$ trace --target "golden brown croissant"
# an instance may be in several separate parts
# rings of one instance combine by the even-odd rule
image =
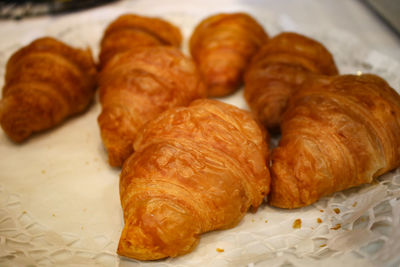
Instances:
[[[147,124],[139,133],[134,145],[135,151],[124,164],[120,179],[120,193],[125,222],[118,248],[118,254],[142,260],[151,260],[180,255],[190,252],[198,242],[201,233],[214,230],[230,228],[236,225],[251,206],[255,211],[269,191],[270,176],[266,163],[268,159],[267,135],[252,118],[249,113],[227,104],[213,100],[203,99],[194,101],[189,107],[181,107],[168,110]]]
[[[100,66],[104,67],[107,62],[116,54],[130,49],[134,47],[143,46],[165,45],[179,47],[182,41],[182,37],[179,29],[168,22],[161,19],[141,16],[133,14],[124,14],[119,17],[109,25],[105,31],[101,42],[100,61]]]
[[[183,105],[188,105],[193,99],[205,97],[205,87],[192,60],[183,55],[177,48],[165,46],[155,46],[151,47],[141,47],[118,54],[108,63],[99,75],[100,101],[102,105],[102,111],[98,119],[102,138],[108,153],[110,166],[121,166],[124,161],[133,151],[132,143],[139,128],[146,122],[168,108]]]
[[[331,193],[366,183],[370,183],[378,176],[400,166],[400,96],[383,80],[376,75],[346,76],[319,77],[308,81],[303,85],[291,99],[282,120],[282,138],[278,147],[273,151],[271,173],[272,179],[269,200],[271,205],[284,208],[295,208],[308,205]]]
[[[70,116],[83,111],[92,100],[95,92],[96,78],[96,68],[89,49],[83,50],[73,48],[59,41],[49,37],[45,37],[36,40],[14,53],[7,62],[5,79],[0,106],[0,123],[7,135],[15,142],[21,142],[27,138],[33,133],[54,127]]]
[[[245,75],[245,87],[244,96],[252,111],[259,120],[270,130],[275,132],[279,130],[282,113],[286,107],[288,99],[307,78],[312,73],[316,74],[335,75],[338,73],[337,69],[331,54],[321,43],[302,35],[295,33],[285,32],[274,37],[261,47],[254,57]]]
[[[195,29],[190,40],[190,49],[192,56],[199,67],[199,69],[208,87],[208,94],[214,97],[225,96],[235,91],[243,82],[243,74],[252,56],[268,38],[268,37],[262,26],[250,16],[244,13],[234,13],[232,14],[218,14],[207,18],[200,23]]]

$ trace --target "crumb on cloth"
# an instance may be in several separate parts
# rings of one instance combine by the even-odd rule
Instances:
[[[293,223],[292,227],[294,228],[292,229],[300,229],[301,227],[302,222],[301,219],[296,219]]]
[[[341,212],[339,208],[334,208],[336,209],[333,209],[336,214],[339,214]]]

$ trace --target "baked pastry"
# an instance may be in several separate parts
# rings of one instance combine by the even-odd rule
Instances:
[[[372,182],[374,178],[400,166],[400,96],[382,79],[377,76],[368,74],[359,76],[351,75],[324,77],[320,77],[308,80],[292,97],[282,120],[282,137],[278,147],[273,151],[271,172],[272,180],[269,201],[271,205],[283,208],[296,208],[311,204],[322,197],[344,189]]]
[[[147,47],[140,47],[115,55],[100,73],[99,80],[100,101],[102,106],[102,111],[98,119],[102,139],[108,152],[110,166],[122,166],[124,161],[133,151],[132,143],[138,130],[144,123],[153,118],[166,109],[177,106],[188,105],[193,99],[205,97],[205,87],[192,60],[183,55],[178,49],[170,46],[149,46]]]
[[[85,110],[94,97],[96,82],[96,67],[89,49],[84,50],[73,48],[51,37],[45,37],[36,40],[15,52],[9,59],[6,66],[5,84],[2,91],[2,99],[0,103],[0,124],[7,135],[15,142],[21,142],[28,138],[31,134],[51,128],[61,123],[68,117],[81,112]]]
[[[338,72],[333,58],[329,51],[320,43],[308,37],[295,33],[285,32],[276,36],[263,45],[254,57],[245,75],[245,86],[244,95],[246,100],[255,116],[271,131],[278,132],[282,114],[286,107],[289,98],[308,77],[313,74],[336,75]]]
[[[182,40],[181,32],[177,27],[166,21],[158,18],[146,17],[133,14],[124,14],[119,17],[110,24],[105,31],[101,43],[101,49],[99,57],[100,61],[100,68],[104,67],[107,62],[116,54],[130,49],[134,47],[143,46],[150,46],[163,45],[179,47]]]
[[[243,74],[252,56],[268,38],[268,37],[262,26],[253,18],[249,15],[244,13],[233,13],[231,14],[219,14],[211,16],[203,20],[195,29],[190,40],[190,51],[194,60],[198,65],[201,73],[208,87],[208,95],[214,97],[224,96],[232,93],[242,85],[243,79]]]
[[[125,161],[120,178],[120,193],[125,225],[122,232],[117,252],[120,255],[141,260],[152,260],[176,256],[190,252],[197,244],[202,233],[214,230],[235,227],[251,206],[254,211],[261,204],[269,189],[270,176],[266,163],[268,159],[267,135],[247,112],[216,100],[203,99],[194,101],[189,107],[181,107],[170,109],[148,123],[139,133],[134,144],[135,152]]]

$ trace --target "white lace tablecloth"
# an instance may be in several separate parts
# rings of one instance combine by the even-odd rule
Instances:
[[[327,266],[397,266],[400,261],[400,170],[396,170],[379,178],[376,183],[344,191],[325,198],[310,207],[294,210],[282,210],[263,205],[256,214],[249,213],[238,226],[232,229],[204,234],[197,248],[190,254],[176,258],[152,262],[141,262],[118,257],[115,253],[123,221],[119,200],[118,184],[119,169],[110,168],[107,164],[107,156],[101,142],[96,119],[100,111],[100,106],[97,100],[85,114],[68,120],[57,128],[35,136],[20,146],[9,141],[3,132],[0,133],[0,266],[140,266],[144,265],[167,266],[268,266]],[[84,13],[57,19],[49,18],[44,27],[18,38],[3,39],[0,45],[0,77],[4,76],[5,63],[12,52],[34,39],[43,35],[52,35],[74,46],[91,47],[94,55],[98,54],[98,44],[104,29],[108,23],[122,13],[139,11],[144,14],[161,16],[180,27],[185,37],[184,49],[187,53],[187,40],[196,24],[211,12],[204,10],[194,10],[184,6],[179,9],[173,7],[155,8],[138,6],[135,10],[126,5],[97,10],[89,17]],[[400,88],[400,64],[367,47],[346,31],[334,28],[325,29],[317,26],[302,28],[290,16],[252,9],[245,5],[235,4],[220,11],[246,11],[256,17],[271,36],[282,31],[294,30],[314,38],[325,44],[334,55],[341,73],[374,73],[383,77],[396,89]],[[242,96],[243,91],[222,100],[243,108],[247,108]],[[301,228],[293,228],[293,224],[296,220],[301,221]]]

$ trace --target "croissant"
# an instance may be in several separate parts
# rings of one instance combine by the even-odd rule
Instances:
[[[96,80],[96,68],[89,49],[83,50],[73,48],[55,39],[49,37],[45,37],[36,40],[15,52],[9,59],[6,66],[5,83],[2,92],[2,98],[0,102],[0,124],[7,135],[15,142],[21,142],[28,138],[32,133],[39,132],[53,127],[59,124],[68,117],[84,111],[92,100],[95,92]]]
[[[268,36],[261,25],[257,21],[247,14],[243,13],[234,13],[232,14],[218,14],[207,18],[200,23],[195,29],[190,40],[190,51],[193,58],[198,65],[201,73],[208,87],[208,95],[215,97],[225,96],[232,93],[241,86],[243,79],[243,74],[252,56],[268,38]]]
[[[153,118],[163,111],[171,107],[187,105],[194,99],[205,97],[206,91],[205,86],[200,77],[196,67],[192,60],[183,55],[177,48],[165,46],[155,46],[151,47],[140,47],[115,55],[100,73],[99,81],[100,101],[102,105],[102,111],[98,119],[100,129],[103,142],[108,152],[110,166],[121,166],[124,161],[133,151],[132,143],[138,130],[144,123]]]
[[[257,118],[272,132],[278,132],[282,114],[286,107],[289,98],[306,79],[312,74],[337,75],[338,71],[333,58],[329,51],[320,43],[308,37],[295,33],[286,32],[278,35],[271,39],[261,47],[252,60],[248,69],[245,74],[245,85],[244,96],[252,111]]]
[[[172,257],[190,252],[198,243],[201,233],[214,230],[233,227],[239,222],[249,208],[257,209],[269,191],[270,176],[266,163],[268,159],[267,135],[252,118],[248,112],[215,100],[203,99],[192,102],[189,107],[180,107],[168,110],[150,122],[140,131],[134,144],[135,152],[125,161],[120,178],[120,194],[125,223],[118,246],[117,254],[141,260],[151,260]]]
[[[102,68],[115,54],[126,51],[134,47],[143,46],[165,45],[179,47],[182,40],[181,32],[178,28],[166,21],[161,19],[141,16],[133,14],[124,14],[119,17],[108,26],[104,33],[101,43],[101,49],[99,57],[100,61],[100,67]]]
[[[278,147],[273,151],[271,173],[272,179],[269,200],[271,205],[284,208],[296,208],[311,204],[322,197],[341,190],[367,183],[371,183],[373,179],[400,166],[400,95],[378,76],[365,74],[360,76],[349,75],[313,78],[309,80],[292,97],[282,119],[282,137]]]

